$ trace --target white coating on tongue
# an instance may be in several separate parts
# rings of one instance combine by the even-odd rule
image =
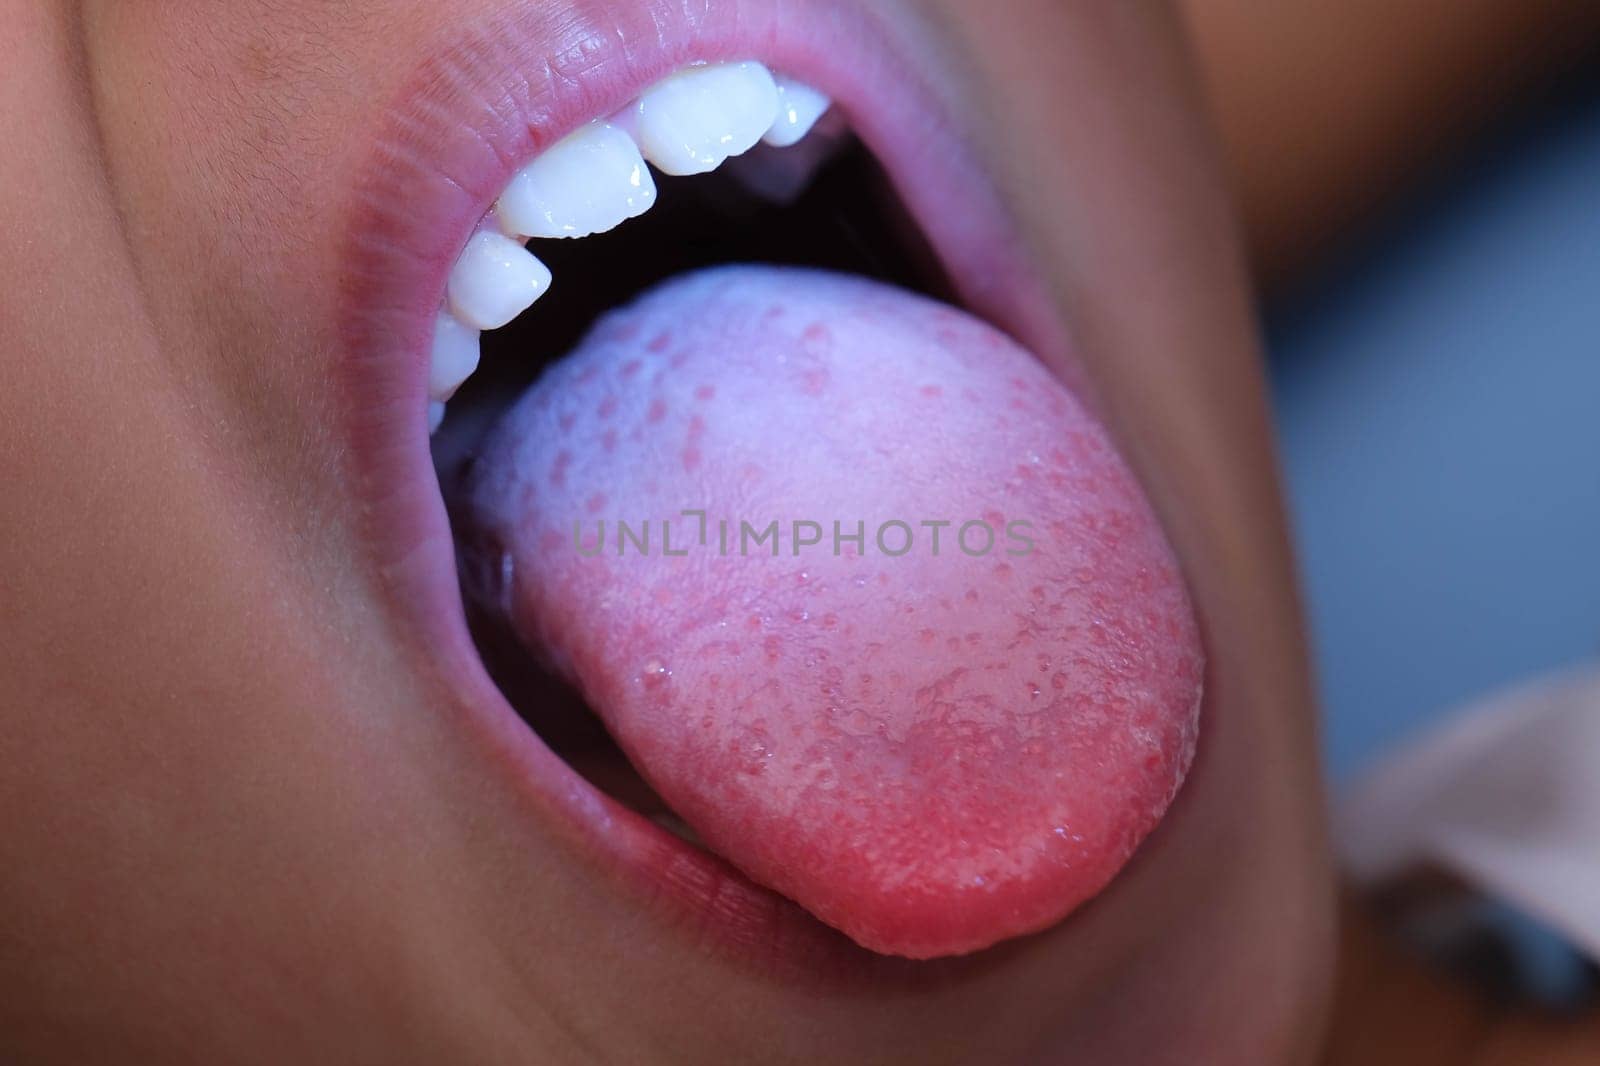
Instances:
[[[871,948],[915,957],[964,952],[1052,923],[1103,886],[1166,809],[1193,755],[1202,665],[1192,614],[1175,564],[1137,487],[1101,428],[1029,354],[971,316],[872,282],[802,271],[733,267],[676,280],[602,322],[578,350],[542,378],[500,427],[480,466],[469,509],[475,539],[507,550],[517,576],[509,606],[515,628],[574,681],[657,791],[723,856]],[[775,521],[780,538],[751,543]]]

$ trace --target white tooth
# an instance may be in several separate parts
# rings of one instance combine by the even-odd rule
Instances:
[[[427,415],[428,429],[430,436],[437,432],[444,418],[446,411],[446,403],[439,401],[431,401],[427,408]]]
[[[779,96],[779,110],[777,119],[763,137],[764,142],[775,147],[788,147],[797,143],[805,137],[832,105],[829,97],[805,84],[782,76],[774,76]]]
[[[470,240],[453,269],[448,282],[449,306],[463,323],[481,330],[498,328],[508,323],[545,293],[551,285],[551,272],[517,241],[498,233],[483,229]]]
[[[497,204],[498,217],[505,231],[533,237],[581,237],[610,230],[626,220],[646,212],[656,201],[656,187],[640,151],[628,134],[606,122],[593,122],[549,148],[513,178]]]
[[[778,114],[778,90],[770,72],[759,62],[741,62],[688,68],[670,76],[644,93],[634,107],[633,123],[645,158],[670,176],[709,173],[730,157],[748,151],[770,129]]]
[[[453,314],[446,311],[440,313],[437,319],[431,355],[429,386],[429,396],[436,401],[448,400],[460,386],[477,368],[480,355],[480,331],[461,323]]]

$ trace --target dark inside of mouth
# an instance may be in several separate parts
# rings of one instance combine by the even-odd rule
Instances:
[[[482,335],[482,367],[450,404],[450,416],[435,443],[435,461],[445,484],[470,463],[476,441],[548,365],[574,346],[597,318],[665,278],[704,267],[743,262],[807,266],[861,275],[947,300],[951,290],[930,249],[871,154],[852,139],[814,178],[794,202],[780,205],[758,196],[726,171],[694,178],[658,178],[659,201],[649,213],[610,232],[574,241],[540,241],[533,248],[557,279],[549,295],[508,327]],[[512,635],[473,609],[470,587],[467,595],[469,622],[487,668],[511,704],[547,745],[598,788],[628,806],[688,835],[631,765],[580,696],[542,668]]]

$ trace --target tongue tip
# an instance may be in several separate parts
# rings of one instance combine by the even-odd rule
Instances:
[[[981,887],[909,901],[894,896],[867,902],[857,901],[836,911],[812,907],[811,913],[867,950],[877,954],[921,961],[975,954],[1006,941],[1041,932],[1059,923],[1103,888],[1104,884],[1062,886],[1044,881],[1034,888],[1019,890],[1013,886],[997,885],[992,893]]]
[[[800,903],[810,914],[874,953],[920,960],[967,955],[1051,928],[1090,903],[1112,884],[1163,818],[1193,763],[1198,707],[1185,736],[1172,744],[1170,758],[1147,763],[1118,783],[1094,782],[1093,799],[1070,830],[1061,825],[1013,822],[995,837],[994,810],[1017,807],[1001,791],[1000,802],[964,805],[965,823],[859,830],[834,837],[795,833],[795,840],[776,839],[788,826],[776,818],[773,832],[757,831],[769,846],[752,850],[748,838],[728,841],[722,852],[747,855],[744,870],[753,879]]]

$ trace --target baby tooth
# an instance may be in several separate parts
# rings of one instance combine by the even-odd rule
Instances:
[[[593,122],[549,148],[513,178],[496,205],[500,221],[506,231],[533,237],[581,237],[608,230],[645,212],[656,202],[656,187],[639,149],[625,132],[605,122]]]
[[[428,429],[430,436],[437,432],[444,418],[446,410],[446,404],[440,401],[431,401],[427,408],[427,415]]]
[[[824,94],[800,82],[781,76],[775,76],[775,82],[779,98],[779,110],[777,119],[763,137],[766,144],[776,147],[786,147],[799,143],[831,106],[831,100]]]
[[[450,312],[441,312],[437,319],[431,355],[429,394],[434,401],[447,401],[478,366],[480,353],[479,331],[462,323]]]
[[[673,74],[644,93],[635,106],[634,120],[643,154],[648,160],[670,176],[710,172],[727,159],[751,149],[772,126],[779,113],[778,89],[768,69],[756,61],[691,67]]]
[[[514,239],[484,229],[471,239],[453,269],[448,284],[449,306],[463,323],[481,330],[497,328],[506,324],[531,305],[548,290],[552,279],[550,271]]]

